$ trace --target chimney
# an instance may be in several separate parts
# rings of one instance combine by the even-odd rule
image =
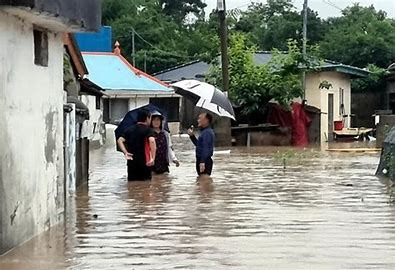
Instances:
[[[113,50],[114,54],[118,55],[121,55],[120,43],[117,41],[116,40],[114,47],[114,52]]]

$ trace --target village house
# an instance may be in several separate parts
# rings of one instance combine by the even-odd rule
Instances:
[[[99,0],[73,1],[38,0],[22,1],[0,1],[0,150],[0,255],[61,221],[64,215],[66,190],[65,186],[63,141],[64,137],[64,106],[67,102],[63,89],[63,64],[64,52],[63,33],[78,31],[97,31],[100,25],[101,12]]]
[[[351,127],[351,80],[354,78],[364,77],[368,75],[368,71],[355,67],[329,61],[324,61],[321,66],[314,70],[307,73],[306,80],[306,91],[305,96],[307,104],[320,111],[319,118],[315,120],[317,134],[309,136],[316,139],[312,142],[319,144],[333,139],[334,121],[341,121],[345,129]],[[209,72],[210,65],[202,61],[195,61],[178,66],[152,74],[158,79],[164,82],[171,83],[187,79],[193,79],[203,81],[205,80],[205,75]],[[192,110],[188,101],[183,101],[181,110],[182,114],[181,124],[185,128],[189,126],[193,118],[191,115]],[[257,52],[254,56],[255,63],[259,65],[268,63],[272,57],[270,52]]]
[[[88,184],[89,160],[89,152],[90,148],[100,146],[104,144],[105,136],[105,129],[103,119],[103,104],[102,97],[104,93],[103,89],[91,82],[88,78],[88,72],[73,34],[67,32],[63,38],[65,46],[64,63],[64,89],[66,92],[68,105],[74,105],[74,109],[65,112],[69,115],[65,119],[65,134],[71,134],[71,136],[65,136],[65,164],[66,182],[69,187],[69,191],[72,191],[78,186],[83,183]],[[70,124],[66,123],[70,120]]]
[[[174,93],[173,89],[167,84],[138,69],[128,62],[122,55],[120,45],[117,41],[112,51],[110,42],[112,33],[110,27],[102,27],[101,31],[97,33],[80,33],[76,35],[76,39],[82,52],[83,59],[88,69],[89,74],[88,76],[91,81],[105,90],[107,95],[103,97],[104,107],[103,118],[106,123],[115,124],[117,125],[123,118],[128,111],[141,107],[150,103],[161,109],[166,115],[168,119],[171,132],[176,134],[179,130],[179,122],[180,96]]]

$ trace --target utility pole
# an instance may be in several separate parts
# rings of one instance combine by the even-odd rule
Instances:
[[[229,90],[229,74],[228,70],[229,66],[228,51],[228,37],[227,30],[226,13],[226,9],[225,0],[217,0],[217,9],[219,16],[219,32],[221,44],[221,57],[222,75],[222,79],[223,91],[227,94]],[[216,146],[231,146],[231,123],[230,119],[226,118],[220,118],[215,121],[214,128],[215,126],[216,142]]]
[[[144,71],[147,72],[147,53],[148,52],[144,51]]]
[[[217,0],[217,7],[219,15],[220,24],[220,28],[219,30],[220,34],[221,48],[221,55],[222,73],[222,77],[223,91],[227,92],[228,94],[229,88],[229,77],[228,68],[229,64],[228,57],[228,37],[227,30],[226,13],[226,9],[225,0]]]
[[[303,47],[302,51],[303,55],[303,59],[306,60],[306,56],[307,38],[307,24],[308,6],[308,0],[304,0],[303,9]],[[303,79],[302,77],[303,83],[303,100],[307,99],[306,98],[306,72],[304,69],[303,74]]]
[[[132,28],[131,39],[132,56],[133,62],[133,66],[136,67],[135,58],[135,32],[134,28]]]

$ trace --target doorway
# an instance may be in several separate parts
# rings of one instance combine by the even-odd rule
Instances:
[[[334,136],[333,131],[334,133],[334,94],[328,94],[328,140],[329,142],[333,141]]]

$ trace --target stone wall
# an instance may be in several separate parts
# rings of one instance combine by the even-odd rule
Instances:
[[[34,65],[34,54],[33,25],[0,11],[0,150],[0,254],[20,244],[53,225],[61,221],[64,207],[63,148],[63,46],[60,34],[48,33],[48,67]]]

